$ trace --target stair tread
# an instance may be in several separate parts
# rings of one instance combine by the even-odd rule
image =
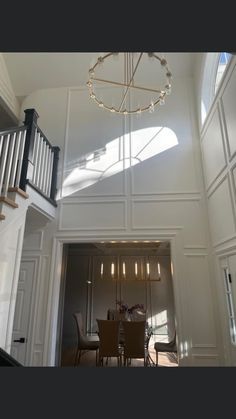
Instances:
[[[7,204],[13,207],[14,208],[18,208],[18,204],[14,202],[14,201],[9,198],[4,196],[0,196],[0,202],[2,202]]]
[[[30,197],[29,196],[26,192],[21,189],[17,187],[9,187],[8,190],[8,192],[15,192],[17,193],[26,199]]]

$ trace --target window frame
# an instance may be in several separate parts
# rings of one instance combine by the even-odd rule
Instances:
[[[228,267],[224,267],[223,269],[224,277],[224,284],[226,303],[227,307],[228,319],[229,331],[231,343],[232,345],[236,346],[236,321],[235,310],[235,306],[231,284],[231,275]]]

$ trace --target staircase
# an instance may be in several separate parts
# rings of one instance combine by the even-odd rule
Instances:
[[[30,201],[34,200],[37,195],[41,197],[41,204],[44,200],[55,208],[57,205],[55,200],[57,177],[57,171],[60,148],[52,146],[37,124],[38,115],[35,109],[28,109],[24,111],[25,117],[24,125],[20,127],[14,127],[4,131],[0,131],[0,225],[5,222],[7,217],[12,218],[12,211],[17,211],[20,205],[27,209],[28,205],[23,202],[31,197]]]

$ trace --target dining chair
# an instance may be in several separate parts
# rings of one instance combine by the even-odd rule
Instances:
[[[119,342],[120,326],[120,320],[109,320],[97,319],[99,340],[100,341],[99,350],[99,365],[103,365],[103,357],[107,358],[107,364],[108,362],[108,358],[117,357],[117,365],[121,367],[121,359],[122,353],[121,351],[122,349]]]
[[[94,337],[85,335],[84,330],[82,316],[81,312],[74,312],[73,316],[75,320],[77,329],[77,339],[78,337],[77,345],[77,349],[75,358],[74,365],[75,366],[80,364],[81,356],[85,354],[86,352],[91,351],[96,351],[96,364],[97,366],[98,358],[99,341],[98,337]]]
[[[121,311],[118,309],[108,309],[107,314],[107,320],[117,320],[121,321],[122,320],[126,320],[127,316],[127,313],[123,312],[119,312]]]
[[[115,309],[108,309],[107,312],[107,320],[120,320],[119,315],[119,310]]]
[[[124,354],[123,352],[124,360],[124,366],[131,365],[131,359],[138,359],[143,358],[145,367],[149,364],[148,357],[148,349],[146,343],[146,319],[141,321],[122,321],[122,323],[124,334]]]
[[[154,348],[156,352],[156,366],[158,366],[158,353],[161,352],[173,353],[177,353],[176,336],[176,330],[173,337],[169,342],[155,342],[154,347]]]

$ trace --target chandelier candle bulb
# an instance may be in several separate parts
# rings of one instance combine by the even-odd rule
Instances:
[[[114,273],[115,269],[114,263],[112,263],[111,266],[111,276],[114,277]]]
[[[123,261],[122,267],[122,271],[124,278],[126,274],[126,269],[125,264]]]

